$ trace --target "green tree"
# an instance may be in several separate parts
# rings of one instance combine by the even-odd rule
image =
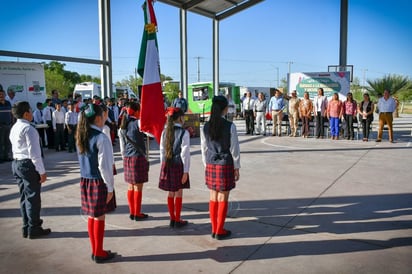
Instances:
[[[180,84],[168,82],[170,83],[166,83],[163,89],[168,105],[174,101],[174,99],[178,97],[179,89],[179,85]]]
[[[393,95],[397,95],[403,91],[407,88],[410,82],[408,78],[408,77],[397,75],[389,75],[391,74],[387,75],[382,78],[374,80],[367,80],[368,83],[370,87],[366,87],[370,94],[371,95],[375,97],[379,97],[383,95],[384,90],[386,89],[390,90],[392,96]]]

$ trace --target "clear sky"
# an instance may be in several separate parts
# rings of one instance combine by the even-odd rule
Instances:
[[[290,66],[291,72],[316,72],[327,71],[328,65],[337,65],[339,61],[339,42],[340,0],[267,0],[220,22],[220,80],[235,83],[242,86],[277,86],[278,78],[285,78]],[[0,26],[0,49],[5,50],[98,59],[99,53],[98,0],[72,0],[68,1],[52,0],[0,0],[0,7],[2,19]],[[375,79],[390,73],[412,77],[412,0],[349,0],[349,18],[347,63],[354,66],[354,77],[358,77],[361,85],[365,79]],[[143,27],[143,13],[141,7],[143,0],[111,0],[112,22],[112,41],[113,75],[114,82],[134,74],[140,47]],[[212,81],[212,20],[188,11],[188,59],[189,83],[198,81],[198,61],[200,66],[200,81]],[[171,77],[180,81],[179,19],[179,9],[156,1],[155,10],[159,27],[158,37],[161,73]],[[98,76],[100,75],[99,66],[65,62],[67,70]],[[17,61],[12,58],[0,56],[0,60]],[[29,59],[20,59],[20,61],[40,61]]]

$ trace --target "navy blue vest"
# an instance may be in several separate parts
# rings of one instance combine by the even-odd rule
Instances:
[[[233,158],[230,152],[231,138],[230,130],[231,130],[232,123],[223,118],[221,118],[223,121],[222,134],[220,138],[216,141],[210,139],[209,129],[210,125],[207,121],[204,126],[204,133],[208,148],[206,156],[206,163],[210,164],[221,165],[233,165]]]
[[[175,163],[182,163],[181,154],[181,147],[183,136],[185,132],[185,129],[181,128],[183,127],[174,126],[174,138],[173,151],[173,155],[172,162]]]
[[[130,120],[128,121],[126,135],[126,144],[125,149],[124,156],[128,157],[139,156],[145,156],[146,154],[146,148],[144,139],[145,135],[141,132],[139,126],[138,127],[138,122],[139,121],[134,118],[129,118]]]
[[[91,127],[89,138],[89,152],[84,154],[78,154],[78,157],[80,165],[80,172],[82,178],[97,179],[102,179],[100,172],[98,168],[98,156],[97,141],[99,134],[103,133]]]

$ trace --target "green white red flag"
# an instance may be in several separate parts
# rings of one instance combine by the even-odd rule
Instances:
[[[145,24],[139,58],[138,67],[138,74],[142,77],[143,81],[141,96],[140,125],[142,131],[152,134],[158,143],[160,143],[161,134],[163,130],[166,119],[165,114],[163,97],[160,76],[160,67],[156,33],[157,31],[157,24],[153,6],[153,0],[146,0],[143,5]]]

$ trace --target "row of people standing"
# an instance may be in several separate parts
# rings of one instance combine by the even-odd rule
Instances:
[[[295,90],[291,92],[291,96],[283,96],[279,90],[275,90],[275,94],[268,102],[263,93],[259,93],[257,99],[252,98],[251,92],[247,92],[242,104],[246,126],[246,134],[266,135],[266,120],[271,118],[273,127],[272,136],[282,136],[282,122],[285,108],[287,104],[290,132],[289,137],[296,137],[299,123],[301,120],[301,136],[307,138],[310,134],[310,123],[313,119],[315,126],[314,133],[314,137],[319,138],[324,138],[325,134],[325,125],[330,126],[331,136],[332,139],[337,139],[340,134],[340,126],[344,124],[344,137],[349,140],[353,140],[355,136],[354,123],[357,122],[362,125],[363,137],[363,141],[368,141],[372,122],[373,121],[374,105],[368,93],[363,94],[363,101],[358,104],[354,99],[351,92],[348,93],[346,100],[340,102],[338,93],[334,94],[329,102],[327,98],[324,94],[323,88],[319,88],[317,96],[311,100],[308,92],[305,92],[303,98],[298,98]],[[393,106],[389,91],[385,91],[384,96],[377,101],[384,106],[382,109],[393,111]],[[391,121],[387,119],[385,122],[389,126],[390,141],[393,138]],[[383,125],[379,126],[378,137],[378,141],[382,136]],[[382,110],[380,116],[380,122],[385,115]],[[390,105],[390,107],[385,107],[386,105]]]

